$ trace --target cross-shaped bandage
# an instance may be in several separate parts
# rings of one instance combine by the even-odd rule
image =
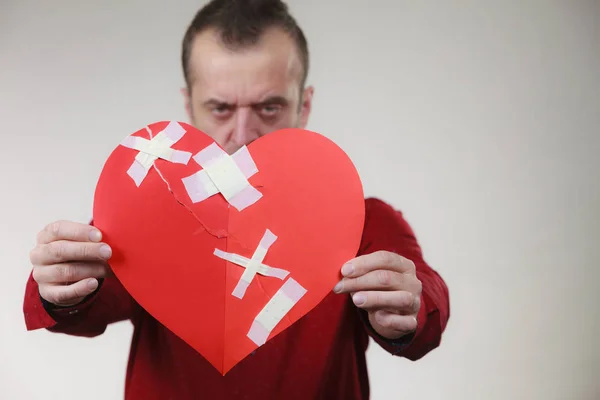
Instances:
[[[257,273],[264,276],[273,277],[282,280],[289,276],[289,271],[277,268],[270,267],[262,263],[271,245],[276,241],[277,237],[271,231],[267,229],[264,235],[254,253],[251,260],[238,254],[228,253],[215,248],[214,254],[218,257],[245,268],[245,269],[232,294],[235,297],[242,299],[246,291],[252,280]]]
[[[259,172],[246,146],[241,148],[231,156],[229,155],[215,143],[213,143],[198,153],[193,158],[203,169],[192,175],[182,179],[187,192],[193,203],[198,203],[220,192],[226,200],[240,212],[256,202],[262,197],[261,193],[248,182],[249,178]]]
[[[186,132],[184,128],[176,122],[170,122],[165,129],[149,140],[145,138],[137,136],[129,136],[121,142],[122,146],[139,151],[127,172],[134,182],[139,187],[147,175],[156,160],[161,159],[175,163],[187,164],[193,153],[172,149],[171,147],[183,137]],[[151,131],[147,128],[150,135]]]

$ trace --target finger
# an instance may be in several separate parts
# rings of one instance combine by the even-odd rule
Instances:
[[[386,330],[400,334],[404,334],[416,330],[417,326],[417,318],[413,315],[410,316],[406,315],[400,315],[381,310],[375,312],[374,318],[376,323]]]
[[[407,280],[407,276],[403,275],[400,273],[383,269],[379,269],[354,278],[343,278],[334,289],[334,292],[339,293],[352,293],[360,291],[385,290],[403,290],[407,285],[403,282]]]
[[[79,302],[88,295],[94,292],[98,286],[98,281],[94,278],[84,279],[70,285],[43,285],[39,286],[39,293],[45,300],[53,304],[64,306],[73,305]]]
[[[33,265],[50,265],[64,262],[75,261],[106,261],[111,257],[112,252],[109,246],[103,243],[81,242],[76,242],[60,240],[51,243],[38,246],[33,250],[30,256]]]
[[[384,251],[379,251],[366,255],[360,256],[350,261],[343,266],[341,272],[346,277],[357,277],[378,269],[386,269],[402,273],[413,272],[416,270],[413,262],[395,253]]]
[[[368,310],[386,309],[391,310],[397,314],[410,315],[414,314],[418,311],[419,303],[418,297],[411,293],[406,291],[367,291],[355,293],[352,297],[354,304],[358,307]]]
[[[33,271],[33,279],[39,284],[47,283],[54,284],[62,284],[76,282],[88,278],[104,278],[110,275],[110,270],[107,265],[99,262],[91,262],[89,263],[63,263],[47,266],[35,267]]]
[[[96,228],[92,226],[84,224],[68,221],[57,221],[47,225],[38,235],[37,240],[38,244],[47,244],[59,240],[65,240],[81,242],[99,242],[102,238],[101,232]]]

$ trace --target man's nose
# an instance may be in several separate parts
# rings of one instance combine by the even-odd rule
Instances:
[[[232,136],[233,141],[239,146],[247,145],[259,137],[258,124],[255,116],[251,107],[240,107],[237,111],[233,135]]]

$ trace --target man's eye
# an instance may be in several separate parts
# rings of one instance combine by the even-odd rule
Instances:
[[[216,115],[221,116],[225,115],[230,111],[230,107],[229,107],[225,105],[220,105],[222,106],[216,106],[212,109],[212,113]]]
[[[278,105],[265,105],[261,107],[261,113],[266,116],[273,116],[277,114],[281,109],[282,107]]]

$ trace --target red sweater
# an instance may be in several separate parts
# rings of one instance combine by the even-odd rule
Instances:
[[[30,276],[26,289],[24,304],[25,321],[28,330],[45,328],[53,332],[90,337],[102,334],[110,323],[129,319],[135,326],[128,366],[124,399],[129,400],[245,399],[328,400],[364,400],[369,398],[369,384],[365,357],[369,336],[391,354],[413,360],[419,359],[438,346],[449,317],[449,299],[447,287],[442,279],[424,260],[413,231],[399,212],[377,199],[367,199],[365,227],[359,255],[381,250],[392,251],[412,260],[416,265],[417,275],[423,285],[422,304],[418,317],[418,328],[414,335],[394,342],[381,337],[371,328],[364,312],[353,305],[348,295],[330,294],[311,312],[243,360],[223,377],[205,359],[136,304],[115,278],[106,278],[95,295],[75,307],[50,310],[40,299],[36,282]]]

